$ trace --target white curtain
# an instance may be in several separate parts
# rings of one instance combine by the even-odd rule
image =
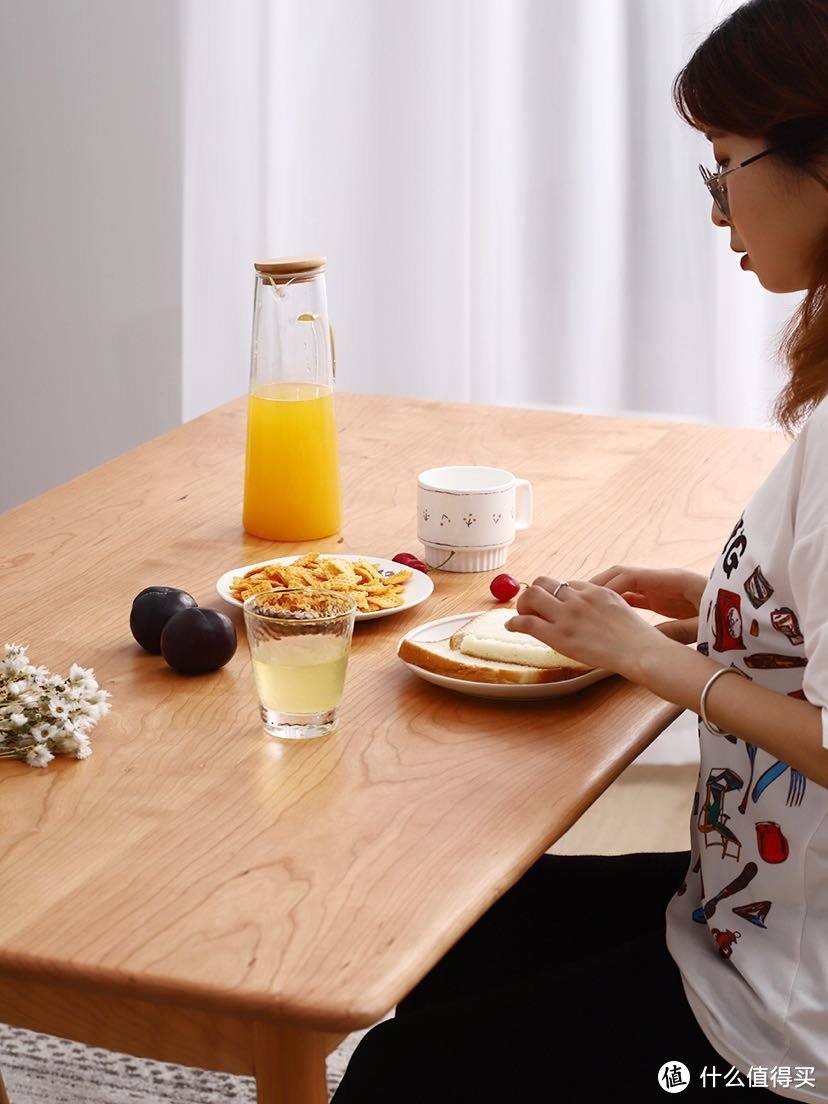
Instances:
[[[315,252],[328,256],[328,301],[337,339],[338,386],[345,390],[491,403],[671,417],[736,425],[763,425],[783,377],[774,360],[775,338],[799,297],[767,294],[728,249],[728,233],[714,228],[696,163],[711,160],[708,143],[679,120],[669,100],[672,77],[713,25],[737,5],[728,0],[186,0],[183,7],[184,103],[183,411],[186,419],[246,391],[254,258]]]

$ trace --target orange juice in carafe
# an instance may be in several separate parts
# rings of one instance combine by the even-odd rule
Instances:
[[[247,531],[260,537],[286,541],[309,540],[337,533],[341,526],[340,491],[333,392],[321,384],[298,382],[271,382],[253,390],[248,399],[248,425],[243,524]]]
[[[325,259],[318,257],[293,258],[256,262],[243,515],[244,528],[253,535],[275,541],[295,542],[329,537],[341,528],[340,486],[334,406],[334,358],[324,279]]]

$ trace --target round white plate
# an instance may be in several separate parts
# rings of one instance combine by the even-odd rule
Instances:
[[[478,682],[450,677],[429,671],[403,660],[406,666],[419,677],[436,685],[471,696],[505,700],[528,700],[556,698],[572,695],[601,680],[611,676],[612,672],[601,669],[592,670],[583,675],[559,682],[530,684],[499,684]],[[482,610],[431,621],[412,630],[402,638],[417,642],[431,642],[448,638]]]
[[[403,592],[404,599],[403,604],[392,608],[368,612],[356,611],[355,620],[362,621],[379,618],[398,613],[418,605],[433,593],[433,583],[430,576],[420,571],[411,569],[412,578],[405,584]],[[289,565],[301,557],[296,555],[292,555],[246,565],[227,571],[217,580],[216,589],[222,599],[243,609],[243,603],[233,596],[230,590],[230,585],[235,576],[244,575],[254,569],[274,564]],[[404,565],[372,555],[334,553],[320,556],[321,560],[332,558],[349,561],[365,560],[376,566],[381,574],[389,576],[406,569]]]

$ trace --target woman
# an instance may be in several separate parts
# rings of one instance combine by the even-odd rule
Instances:
[[[701,766],[691,821],[691,852],[613,857],[543,857],[444,958],[387,1020],[362,1040],[335,1100],[347,1102],[585,1099],[614,1088],[661,1100],[661,1092],[747,1087],[757,1096],[828,1102],[828,0],[750,0],[715,29],[675,80],[674,99],[683,118],[710,138],[718,170],[702,173],[713,198],[712,222],[729,233],[730,246],[770,292],[807,291],[782,345],[791,374],[775,408],[783,429],[800,432],[781,461],[744,509],[708,579],[692,573],[614,566],[587,581],[540,578],[520,596],[511,625],[586,663],[607,668],[700,715]],[[674,620],[654,629],[629,607],[648,608]]]

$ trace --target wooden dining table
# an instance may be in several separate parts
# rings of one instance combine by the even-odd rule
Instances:
[[[1,640],[27,644],[31,661],[62,673],[74,662],[91,667],[112,698],[112,711],[92,731],[93,756],[83,761],[59,757],[42,770],[0,759],[0,1021],[140,1056],[256,1077],[258,1104],[318,1104],[326,1099],[325,1056],[343,1035],[379,1020],[510,885],[559,838],[681,710],[615,675],[572,696],[540,701],[493,701],[459,694],[418,679],[395,655],[400,636],[427,620],[494,607],[489,573],[434,572],[432,596],[414,608],[356,626],[338,730],[323,739],[290,743],[270,740],[262,729],[240,611],[216,595],[216,579],[234,567],[312,549],[388,558],[401,551],[421,552],[416,540],[416,475],[429,466],[457,463],[496,465],[532,481],[535,523],[511,545],[506,569],[523,581],[541,574],[581,580],[614,563],[685,567],[707,574],[747,500],[788,445],[773,431],[345,394],[336,396],[345,520],[340,534],[307,545],[272,544],[244,533],[241,523],[246,401],[232,401],[0,516]],[[150,584],[180,587],[234,619],[240,644],[229,664],[210,674],[187,678],[137,646],[128,629],[132,598]]]

